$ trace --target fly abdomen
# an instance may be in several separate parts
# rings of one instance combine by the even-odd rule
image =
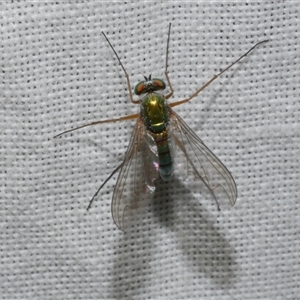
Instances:
[[[157,147],[158,158],[159,164],[159,173],[162,180],[166,181],[166,182],[171,180],[173,171],[174,171],[173,160],[170,147],[170,140],[169,140],[167,131],[166,130],[161,133],[157,134],[153,134]]]

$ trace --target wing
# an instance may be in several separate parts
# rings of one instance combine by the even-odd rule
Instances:
[[[180,149],[181,155],[187,163],[181,165],[187,165],[197,179],[200,179],[207,188],[210,194],[214,199],[219,207],[220,205],[225,207],[229,205],[233,206],[235,204],[237,197],[237,190],[235,182],[232,176],[225,166],[220,161],[205,145],[186,123],[171,109],[170,117],[172,129],[171,133],[174,139],[176,147]]]
[[[124,231],[125,219],[125,213],[136,209],[140,207],[141,202],[153,194],[155,190],[154,182],[158,175],[158,165],[157,152],[154,140],[145,127],[145,126],[140,118],[138,118],[133,132],[130,141],[124,160],[120,167],[120,172],[114,189],[111,207],[113,219],[119,229]]]

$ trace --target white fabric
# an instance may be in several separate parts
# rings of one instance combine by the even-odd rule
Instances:
[[[138,2],[122,3],[105,1],[92,3],[47,3],[37,2],[1,4],[1,131],[0,182],[1,192],[0,299],[7,299],[291,299],[299,299],[300,292],[299,143],[300,92],[299,79],[299,2],[264,3]],[[173,24],[170,41],[169,74],[176,93],[170,101],[187,97],[216,73],[251,48],[257,42],[268,38],[272,41],[256,48],[248,57],[228,71],[190,103],[175,109],[234,175],[238,190],[238,201],[232,209],[218,212],[212,199],[203,199],[196,183],[175,180],[160,187],[150,208],[125,235],[117,229],[111,217],[110,204],[116,176],[108,182],[87,213],[86,208],[92,195],[120,162],[124,156],[133,125],[131,121],[105,124],[85,129],[54,139],[53,136],[67,129],[94,121],[138,112],[138,107],[130,103],[124,74],[101,32],[106,33],[128,71],[133,86],[146,75],[164,78],[165,49],[169,22]]]

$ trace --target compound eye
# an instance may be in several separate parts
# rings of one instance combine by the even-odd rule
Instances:
[[[136,86],[135,85],[134,91],[136,95],[140,95],[144,92],[145,88],[145,86],[144,81],[139,82]]]
[[[153,78],[152,80],[154,85],[155,85],[157,89],[164,89],[166,88],[166,84],[165,83],[163,80],[157,78]]]

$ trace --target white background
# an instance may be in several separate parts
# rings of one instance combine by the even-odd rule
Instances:
[[[300,291],[299,143],[300,87],[299,2],[259,3],[155,2],[118,3],[113,1],[92,3],[17,3],[0,5],[1,36],[0,125],[0,202],[0,298],[55,299],[299,299]],[[172,101],[188,96],[215,74],[249,49],[257,42],[266,39],[272,40],[258,47],[246,58],[216,81],[190,103],[175,109],[228,168],[235,178],[238,190],[237,203],[231,210],[218,212],[213,201],[202,197],[197,185],[175,179],[159,188],[152,205],[126,234],[117,229],[111,217],[110,204],[116,177],[109,181],[87,213],[86,208],[93,193],[123,159],[133,126],[131,121],[95,126],[54,139],[53,136],[64,130],[93,121],[138,112],[138,106],[130,104],[124,74],[100,31],[105,31],[128,71],[133,85],[143,78],[142,74],[163,78],[168,22],[172,22],[169,64],[169,72],[175,91]]]

